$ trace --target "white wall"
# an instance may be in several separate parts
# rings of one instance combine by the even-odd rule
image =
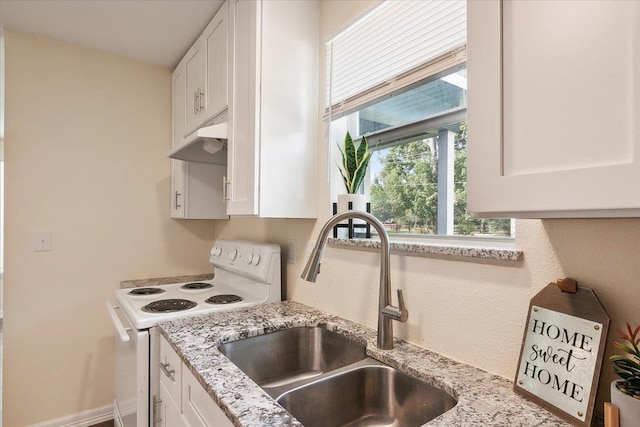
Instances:
[[[104,307],[121,280],[209,272],[208,253],[213,241],[214,222],[170,220],[170,164],[164,156],[171,143],[171,70],[18,33],[6,32],[6,113],[5,120],[6,208],[3,401],[4,427],[23,426],[109,405],[113,398],[113,327]],[[52,252],[34,252],[31,248],[33,231],[52,231]]]
[[[408,323],[394,323],[396,335],[421,346],[510,379],[514,377],[530,299],[543,287],[561,277],[573,277],[583,286],[593,288],[611,318],[612,324],[620,326],[626,321],[640,325],[640,261],[640,219],[580,220],[518,220],[516,226],[516,246],[525,252],[523,262],[514,264],[433,258],[392,256],[392,281],[394,289],[403,288],[410,315]],[[320,207],[319,218],[313,229],[310,221],[271,222],[248,219],[235,219],[216,223],[217,233],[225,237],[255,237],[286,244],[287,239],[297,239],[299,253],[297,264],[287,266],[287,285],[289,298],[376,328],[378,289],[378,253],[328,247],[324,255],[321,273],[315,285],[299,279],[305,260],[300,252],[306,248],[306,242],[314,240],[320,227],[330,216],[330,200],[326,174],[327,169],[326,126],[322,123],[318,152],[319,172],[318,203]],[[321,1],[321,41],[325,42],[379,1]],[[608,399],[608,383],[614,378],[609,364],[605,361],[596,410],[601,411],[603,401]],[[320,79],[320,99],[324,100],[324,67]],[[612,353],[612,329],[605,358]],[[324,60],[324,46],[320,46],[320,57]]]

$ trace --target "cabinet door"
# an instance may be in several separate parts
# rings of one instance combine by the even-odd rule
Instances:
[[[228,104],[227,88],[228,82],[227,70],[228,68],[228,4],[225,2],[213,19],[203,34],[204,41],[206,48],[206,76],[205,105],[202,114],[205,120],[215,117],[226,109]]]
[[[191,427],[230,427],[234,425],[231,422],[189,370],[185,367],[182,379],[183,389],[182,394],[183,398],[182,407],[184,417]]]
[[[513,1],[468,2],[468,75],[469,83],[468,122],[468,208],[479,216],[556,217],[640,216],[640,193],[636,190],[640,177],[640,28],[640,8],[635,2]]]
[[[229,132],[227,166],[229,183],[227,213],[231,215],[258,215],[258,160],[257,151],[259,146],[258,135],[259,114],[257,92],[257,84],[260,80],[259,72],[260,68],[258,50],[258,18],[262,2],[255,2],[232,0],[229,4],[230,10],[231,45],[234,49],[231,59],[231,80],[229,84],[231,95],[229,106],[229,118],[231,125]]]
[[[185,63],[186,95],[186,124],[184,136],[188,135],[198,128],[204,121],[204,116],[202,113],[205,107],[206,73],[206,54],[206,40],[201,38],[192,47],[188,52],[184,59]]]
[[[158,405],[159,414],[156,418],[156,422],[154,427],[187,427],[188,425],[186,421],[182,417],[179,409],[173,401],[164,384],[160,384],[160,401]]]
[[[185,218],[192,219],[224,219],[228,218],[225,209],[223,193],[223,180],[227,170],[226,165],[220,165],[201,163],[187,162],[183,162],[186,166],[184,191],[185,211]]]
[[[187,164],[184,162],[179,160],[171,159],[171,218],[176,218],[180,219],[186,217],[185,212],[185,197],[184,184]]]
[[[180,410],[181,394],[182,372],[182,362],[178,354],[174,351],[166,340],[163,337],[160,342],[160,359],[159,366],[154,369],[160,369],[160,386],[168,393],[168,397]],[[162,398],[164,403],[168,399]]]
[[[185,101],[185,69],[184,64],[182,61],[175,70],[172,76],[172,147],[178,146],[184,143],[184,133],[186,118]],[[171,159],[171,218],[184,218],[185,213],[184,208],[184,193],[183,189],[184,183],[185,166],[182,161]]]

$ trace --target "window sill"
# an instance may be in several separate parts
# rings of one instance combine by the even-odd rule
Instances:
[[[491,260],[512,263],[517,263],[521,261],[524,255],[522,251],[509,247],[493,245],[484,245],[478,242],[463,244],[440,243],[426,242],[392,240],[390,243],[392,253],[408,256],[419,256],[458,259],[464,259],[470,261]],[[351,239],[329,238],[328,243],[333,246],[357,250],[380,249],[380,243],[379,239]]]

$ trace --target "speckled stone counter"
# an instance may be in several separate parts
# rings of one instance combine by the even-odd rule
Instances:
[[[476,244],[472,246],[460,244],[446,243],[429,243],[413,241],[394,241],[389,242],[392,253],[398,253],[416,256],[428,256],[457,257],[484,260],[493,260],[511,262],[520,262],[523,258],[523,252],[519,250],[503,247],[480,246]],[[380,241],[376,239],[353,239],[329,238],[328,243],[334,246],[355,249],[380,249]]]
[[[316,309],[294,302],[282,302],[250,308],[224,312],[161,323],[161,331],[211,396],[236,426],[300,426],[301,424],[238,368],[217,350],[217,346],[223,343],[299,326],[321,326],[360,341],[366,340],[368,355],[411,375],[415,376],[448,392],[458,400],[458,404],[451,410],[426,424],[431,427],[454,426],[468,427],[489,426],[515,427],[520,426],[557,427],[570,425],[545,410],[517,395],[512,389],[511,381],[444,357],[428,350],[396,339],[394,350],[383,351],[376,348],[376,331],[372,329],[336,316],[326,315]]]
[[[131,280],[120,281],[121,288],[125,288],[142,287],[163,285],[195,281],[204,281],[213,279],[214,275],[213,273],[206,273],[208,274],[191,275],[154,278]]]

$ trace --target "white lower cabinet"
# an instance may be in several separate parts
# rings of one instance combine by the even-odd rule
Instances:
[[[164,427],[185,426],[189,425],[182,418],[180,409],[171,397],[164,384],[160,384],[160,401],[157,409],[159,412],[156,416],[156,422],[155,427]]]
[[[155,427],[227,427],[233,425],[186,366],[181,362],[180,358],[163,337],[160,344],[160,402],[158,403]]]
[[[233,425],[223,412],[212,399],[206,391],[191,372],[185,368],[183,372],[182,383],[182,405],[183,415],[191,427],[229,427]]]

